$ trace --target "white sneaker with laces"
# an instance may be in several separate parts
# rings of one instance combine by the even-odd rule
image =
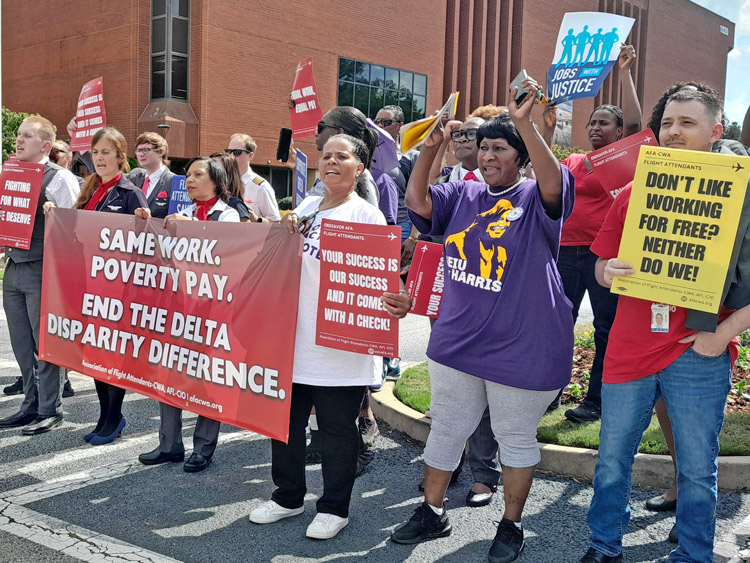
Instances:
[[[343,528],[347,526],[349,522],[349,518],[342,518],[329,513],[318,513],[308,527],[305,535],[310,538],[323,540],[335,537]]]
[[[304,506],[293,509],[288,509],[281,506],[273,500],[271,500],[254,509],[249,516],[250,521],[257,524],[269,524],[280,520],[286,518],[298,515],[304,513]]]

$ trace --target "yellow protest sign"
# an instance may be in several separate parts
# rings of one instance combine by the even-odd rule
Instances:
[[[714,313],[718,312],[750,173],[750,158],[715,153],[641,146],[618,256],[619,260],[632,264],[635,275],[614,277],[611,289],[614,293]]]
[[[405,153],[412,149],[421,145],[437,126],[441,119],[444,117],[449,120],[454,118],[456,113],[459,93],[456,92],[451,94],[441,110],[436,115],[424,118],[420,120],[412,122],[402,127],[401,132],[401,151]]]

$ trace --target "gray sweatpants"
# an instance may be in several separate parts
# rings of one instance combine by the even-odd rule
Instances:
[[[517,468],[532,467],[540,461],[540,454],[536,438],[537,427],[548,406],[560,390],[536,391],[516,388],[485,380],[435,362],[428,359],[431,387],[430,415],[432,423],[424,454],[424,460],[427,465],[442,471],[452,471],[457,467],[466,441],[472,434],[481,420],[485,408],[489,405],[491,424],[499,448],[501,465]]]

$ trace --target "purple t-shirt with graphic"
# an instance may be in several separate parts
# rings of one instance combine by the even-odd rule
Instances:
[[[432,220],[426,220],[410,210],[410,217],[421,233],[444,236],[445,289],[439,318],[433,327],[427,353],[432,360],[478,377],[513,387],[532,390],[551,390],[563,388],[570,380],[573,342],[572,305],[566,297],[556,264],[562,225],[573,209],[574,180],[567,167],[562,166],[562,217],[554,221],[546,214],[536,181],[528,180],[506,195],[498,196],[489,195],[486,182],[462,181],[430,186],[433,206]]]

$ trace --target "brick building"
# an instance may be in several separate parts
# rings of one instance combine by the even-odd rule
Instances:
[[[506,103],[508,82],[522,67],[542,82],[554,52],[554,39],[565,11],[605,11],[637,18],[630,40],[639,51],[635,79],[645,116],[666,86],[684,79],[700,80],[724,91],[727,53],[733,48],[734,24],[688,0],[386,0],[375,2],[276,0],[122,0],[115,2],[78,0],[61,10],[58,2],[36,0],[32,3],[17,0],[2,2],[2,91],[4,105],[12,110],[41,113],[53,120],[61,131],[73,115],[81,84],[102,74],[108,124],[119,128],[132,143],[138,133],[166,124],[172,159],[182,159],[223,149],[234,131],[251,133],[259,144],[253,167],[272,181],[278,195],[286,195],[291,175],[274,160],[279,127],[290,124],[287,103],[297,61],[312,55],[322,110],[338,105],[356,105],[372,116],[382,104],[399,103],[413,119],[437,109],[450,91],[461,90],[459,116],[484,103]],[[595,104],[618,102],[616,75],[608,80],[597,99],[575,101],[573,115],[573,144],[587,147],[583,126]],[[311,138],[296,144],[310,156],[311,169],[316,167],[316,150]]]

